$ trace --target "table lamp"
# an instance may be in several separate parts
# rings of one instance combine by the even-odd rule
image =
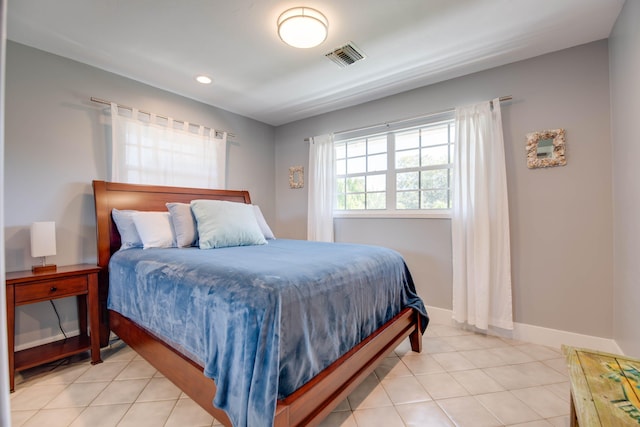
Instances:
[[[34,265],[32,268],[32,272],[37,273],[52,272],[56,271],[57,267],[55,264],[46,264],[46,257],[49,256],[56,255],[56,247],[55,222],[51,221],[46,222],[34,222],[31,226],[31,256],[35,258],[42,257],[42,265]]]

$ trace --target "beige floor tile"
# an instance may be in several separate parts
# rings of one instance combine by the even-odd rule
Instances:
[[[447,343],[441,338],[423,338],[423,353],[431,354],[457,351],[452,346]]]
[[[394,408],[385,408],[375,407],[377,408],[361,409],[355,410],[353,414],[357,424],[360,427],[374,426],[395,427],[405,427],[405,426],[400,416]]]
[[[36,384],[35,385],[20,387],[16,386],[15,392],[11,394],[10,399],[11,408],[15,411],[32,410],[39,410],[45,406],[65,389],[67,385],[54,384],[41,386]]]
[[[85,362],[68,365],[62,365],[49,372],[42,374],[37,377],[37,384],[40,385],[65,384],[70,384],[77,380],[80,376],[86,372],[91,366],[89,362]],[[36,380],[36,378],[26,380],[29,382]]]
[[[448,373],[436,373],[438,374],[417,375],[416,378],[424,387],[433,399],[443,399],[468,395],[468,391],[461,385]]]
[[[504,387],[510,390],[535,386],[557,383],[566,381],[566,377],[549,367],[539,362],[531,362],[522,364],[505,366],[484,369],[485,374],[486,373]]]
[[[118,427],[153,427],[164,426],[168,419],[176,403],[175,401],[163,401],[159,402],[145,402],[133,403],[118,425]]]
[[[333,412],[328,415],[319,425],[319,427],[359,427],[352,412],[343,412]]]
[[[148,378],[152,378],[157,371],[154,367],[144,360],[134,359],[121,371],[115,379],[118,380],[143,379]]]
[[[26,421],[30,418],[37,413],[37,410],[28,410],[24,411],[12,411],[11,414],[12,427],[19,427],[23,426]]]
[[[95,398],[90,406],[108,405],[129,403],[133,403],[138,397],[149,381],[149,379],[140,379],[134,380],[113,381]]]
[[[182,391],[172,383],[172,382],[165,378],[152,378],[146,386],[136,401],[138,402],[168,400],[175,400],[179,398]]]
[[[118,405],[111,405],[87,407],[70,425],[70,427],[116,427],[119,422],[130,407],[130,404],[120,404]]]
[[[543,386],[548,390],[554,393],[560,398],[568,403],[569,405],[570,401],[570,385],[569,381],[563,383],[559,383]]]
[[[453,421],[457,427],[499,427],[503,424],[496,418],[471,395],[466,397],[461,397],[441,400],[437,402],[443,410]]]
[[[82,407],[88,406],[98,395],[103,390],[111,383],[109,382],[93,382],[89,383],[75,383],[68,386],[44,407],[48,409],[59,408]]]
[[[480,369],[475,369],[466,371],[450,372],[451,376],[460,384],[472,395],[482,394],[503,391],[504,388]]]
[[[381,363],[374,371],[376,375],[379,379],[399,377],[405,377],[412,376],[411,371],[402,362],[400,358],[396,356],[392,356],[383,359]]]
[[[101,350],[101,357],[104,362],[130,362],[136,357],[137,353],[123,342],[118,340],[116,343],[113,343],[108,347]]]
[[[430,355],[426,354],[421,354],[417,355],[413,354],[407,354],[401,358],[402,362],[406,365],[413,375],[436,373],[440,373],[445,372],[444,368]]]
[[[185,426],[196,427],[212,426],[214,420],[212,416],[192,400],[187,398],[188,399],[179,399],[168,418],[164,427],[181,427]]]
[[[477,369],[474,365],[460,354],[456,352],[450,352],[446,353],[442,353],[434,354],[432,356],[437,363],[439,364],[448,372],[464,370]]]
[[[381,384],[394,405],[410,403],[423,402],[432,400],[430,396],[422,385],[417,380],[414,376],[404,377],[390,378],[382,380]]]
[[[505,425],[515,424],[540,420],[541,416],[508,391],[480,395],[476,396],[477,400]]]
[[[348,399],[345,399],[339,403],[333,411],[335,412],[342,411],[351,411],[351,407],[350,407]]]
[[[83,382],[106,381],[111,381],[127,366],[128,362],[122,361],[117,362],[103,363],[100,364],[93,365],[80,376],[79,376],[75,382]]]
[[[560,373],[568,377],[568,370],[566,360],[563,356],[562,358],[559,358],[544,360],[543,363],[548,366],[554,369]]]
[[[538,420],[529,422],[510,425],[509,427],[553,427],[553,423],[552,425],[548,420]],[[566,427],[569,427],[568,423]]]
[[[564,357],[560,349],[538,345],[536,344],[526,343],[520,345],[514,346],[518,349],[531,356],[536,360],[546,360],[559,358]]]
[[[441,339],[452,347],[457,351],[469,350],[486,348],[482,340],[481,340],[475,335],[465,335],[461,336],[441,337]]]
[[[406,339],[400,343],[394,350],[393,354],[397,355],[397,356],[401,357],[408,354],[418,354],[420,353],[415,353],[412,351],[409,339]]]
[[[391,406],[393,405],[385,390],[380,384],[376,376],[374,375],[369,375],[348,397],[349,404],[352,409],[359,409],[386,406]]]
[[[436,324],[432,324],[428,326],[427,331],[429,331],[435,335],[441,337],[453,336],[468,335],[472,335],[473,332],[464,329],[460,327],[454,325]]]
[[[569,414],[569,404],[564,400],[560,398],[553,392],[541,386],[510,391],[515,395],[515,396],[536,412],[543,418],[548,418],[564,416]]]
[[[82,412],[83,408],[61,408],[59,409],[44,409],[39,411],[33,416],[26,421],[23,425],[23,427],[68,427],[74,419]]]
[[[485,368],[492,367],[501,366],[506,363],[493,352],[496,349],[477,349],[473,350],[460,351],[459,354],[469,361],[472,365],[478,368]]]
[[[489,349],[488,351],[505,364],[515,364],[526,363],[535,361],[535,359],[516,347],[514,345],[510,347],[505,347]]]
[[[437,404],[436,402],[432,401],[426,402],[397,405],[396,409],[399,414],[407,427],[454,427],[453,423]]]
[[[548,422],[554,427],[570,427],[570,419],[568,414],[564,416],[551,418],[547,419]]]

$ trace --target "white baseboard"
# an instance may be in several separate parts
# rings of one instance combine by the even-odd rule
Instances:
[[[624,354],[615,340],[576,333],[543,327],[521,323],[514,322],[514,327],[513,331],[500,330],[490,330],[488,334],[525,342],[559,348],[564,344],[575,347],[592,349],[617,354]],[[431,320],[435,323],[457,325],[457,324],[452,318],[452,310],[435,307],[427,306],[427,311]]]
[[[59,332],[59,334],[52,336],[45,337],[40,339],[31,341],[17,345],[15,345],[15,351],[20,351],[25,349],[42,345],[61,340],[65,338],[63,334]],[[67,337],[71,337],[76,336],[80,334],[80,329],[75,329],[66,332]]]

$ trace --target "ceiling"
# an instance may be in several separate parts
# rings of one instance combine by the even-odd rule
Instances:
[[[8,6],[7,32],[10,40],[70,58],[163,89],[273,125],[279,125],[489,68],[608,37],[625,0],[231,0],[10,0]],[[310,49],[295,49],[283,43],[276,34],[276,20],[281,12],[293,6],[308,6],[320,10],[329,19],[329,35],[322,45]],[[342,69],[323,55],[351,41],[366,55],[366,59]],[[214,83],[205,86],[194,81],[197,74],[210,75]]]

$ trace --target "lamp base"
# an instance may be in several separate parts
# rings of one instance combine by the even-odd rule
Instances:
[[[34,265],[32,268],[32,272],[37,274],[40,273],[44,273],[53,272],[57,271],[57,265],[55,264],[48,264],[46,265]]]

